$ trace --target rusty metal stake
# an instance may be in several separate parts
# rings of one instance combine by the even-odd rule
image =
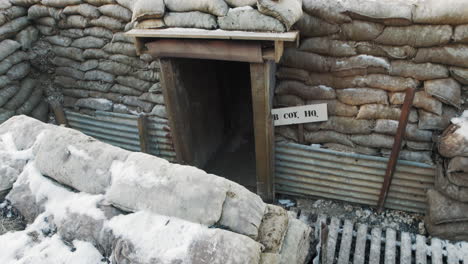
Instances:
[[[392,179],[400,152],[402,142],[404,137],[409,116],[415,93],[415,89],[409,87],[406,91],[405,97],[397,130],[395,137],[394,142],[389,160],[387,166],[384,180],[379,197],[378,204],[378,211],[381,212],[383,211],[384,205]]]

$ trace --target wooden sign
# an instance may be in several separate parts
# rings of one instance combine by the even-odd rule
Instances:
[[[280,126],[285,125],[307,123],[324,121],[328,120],[327,108],[327,104],[316,104],[312,105],[309,105],[292,107],[273,109],[272,113],[274,124],[274,126]]]

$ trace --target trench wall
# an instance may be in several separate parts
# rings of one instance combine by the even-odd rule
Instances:
[[[433,1],[422,1],[418,4],[409,2],[387,1],[337,1],[303,0],[304,15],[295,26],[301,31],[301,43],[299,47],[286,50],[277,73],[278,83],[275,92],[275,107],[279,107],[318,103],[327,103],[329,118],[327,122],[276,127],[276,141],[291,141],[303,144],[320,144],[322,148],[379,156],[389,156],[392,145],[407,87],[417,89],[410,115],[401,159],[432,163],[434,144],[440,132],[449,125],[450,118],[467,108],[468,73],[467,64],[468,51],[467,16],[457,10],[467,10],[468,4],[455,0],[441,8]]]

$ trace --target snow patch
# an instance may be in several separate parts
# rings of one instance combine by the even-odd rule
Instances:
[[[460,117],[456,117],[451,119],[451,122],[454,124],[459,126],[459,127],[454,133],[461,135],[467,140],[468,140],[468,110],[465,110]]]

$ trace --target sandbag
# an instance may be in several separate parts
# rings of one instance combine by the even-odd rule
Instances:
[[[337,151],[342,152],[357,153],[367,155],[376,156],[380,155],[380,153],[378,149],[360,146],[356,145],[353,147],[351,147],[339,144],[333,143],[325,143],[324,145],[323,143],[323,147],[327,149],[331,149]]]
[[[20,51],[18,51],[10,55],[4,59],[0,62],[0,75],[2,75],[8,71],[12,66],[21,62],[29,59],[29,55],[27,53]]]
[[[454,32],[452,38],[454,42],[464,43],[468,43],[468,25],[459,25],[454,28]]]
[[[32,111],[40,104],[43,99],[42,95],[43,93],[43,89],[36,87],[27,101],[22,104],[16,111],[17,116],[18,115],[27,114],[31,114]]]
[[[455,67],[450,67],[450,73],[451,77],[452,77],[459,82],[465,85],[468,85],[468,69]]]
[[[336,99],[336,93],[334,89],[323,85],[317,86],[308,86],[300,82],[294,81],[281,81],[275,89],[275,93],[281,95],[292,94],[298,96],[304,100],[321,99]]]
[[[62,47],[56,46],[53,48],[53,52],[58,56],[65,57],[73,60],[80,61],[84,61],[83,52],[81,49],[72,47]]]
[[[426,216],[424,220],[425,225],[426,229],[431,236],[449,240],[454,241],[468,241],[468,222],[453,223],[449,223],[436,225],[430,222],[429,216]],[[448,247],[456,247],[450,244],[449,243]]]
[[[152,84],[149,82],[144,81],[131,76],[117,76],[115,80],[118,83],[125,86],[131,87],[133,88],[141,91],[144,92],[148,91]]]
[[[410,25],[412,26],[400,27],[386,27],[383,31],[375,40],[375,42],[386,45],[396,46],[407,45],[414,47],[426,47],[441,46],[446,44],[450,42],[452,35],[452,27],[447,25],[438,25],[434,26],[428,25]]]
[[[354,105],[373,104],[371,103],[380,104],[384,104],[384,105],[388,104],[388,98],[387,94],[384,90],[367,88],[350,88],[346,89],[336,90],[337,98],[342,102],[349,105]]]
[[[120,103],[123,101],[123,97],[121,94],[113,93],[105,93],[93,91],[90,91],[89,95],[94,98],[101,98],[110,100],[113,102]]]
[[[276,1],[270,0],[258,0],[257,3],[258,11],[263,14],[273,17],[277,19],[283,23],[288,32],[292,26],[301,18],[303,14],[302,7],[302,0],[274,0]]]
[[[440,154],[445,157],[450,158],[458,156],[468,156],[468,138],[464,136],[465,129],[463,124],[457,125],[458,124],[453,124],[446,129],[441,136],[439,140],[438,149]]]
[[[417,4],[413,13],[413,22],[417,23],[428,24],[468,24],[468,7],[465,1],[461,0],[450,0],[445,2],[441,2],[437,0],[428,0]]]
[[[76,5],[81,4],[82,0],[41,0],[41,4],[48,6],[59,8],[63,8],[67,6]]]
[[[263,252],[272,253],[279,253],[281,249],[284,237],[285,237],[288,227],[289,220],[288,215],[286,210],[281,207],[273,205],[267,204],[265,212],[259,229],[258,240],[265,248]]]
[[[74,68],[68,67],[57,67],[55,71],[56,75],[60,76],[64,76],[72,78],[78,80],[83,80],[85,76],[84,72],[81,71]]]
[[[99,61],[97,60],[87,60],[87,61],[80,63],[82,64],[77,65],[77,69],[83,71],[87,71],[92,70],[97,68],[99,64]]]
[[[0,136],[0,161],[2,165],[0,168],[0,172],[2,176],[0,179],[0,192],[3,200],[4,198],[4,192],[8,193],[22,171],[28,160],[32,158],[32,155],[28,155],[27,151],[21,152],[17,149],[14,143],[13,138],[12,132],[8,133]]]
[[[87,28],[83,31],[85,35],[91,36],[99,38],[113,39],[113,34],[111,30],[101,27],[89,27],[91,28]]]
[[[449,105],[451,105],[457,108],[460,108],[461,100],[460,101],[461,95],[461,85],[451,78],[443,79],[424,81],[424,89],[426,93]]]
[[[31,111],[30,116],[34,118],[43,122],[47,122],[49,117],[49,106],[47,102],[43,101],[42,101]]]
[[[340,25],[341,30],[339,33],[340,37],[345,40],[364,41],[373,40],[379,36],[384,30],[384,26],[381,24],[365,21],[357,20],[353,20],[352,22]]]
[[[349,13],[351,17],[364,19],[368,20],[375,21],[388,25],[400,26],[409,25],[412,23],[412,16],[413,6],[411,2],[407,3],[400,1],[388,1],[384,2],[369,0],[354,0],[352,1],[345,1],[341,2],[348,15]]]
[[[36,157],[35,161],[37,166],[41,173],[45,174],[61,183],[83,192],[94,194],[103,194],[110,184],[111,171],[111,167],[114,161],[124,161],[129,154],[128,151],[103,143],[85,135],[75,130],[61,127],[56,128],[45,132],[44,136],[40,138],[33,150]]]
[[[58,27],[62,29],[75,28],[86,28],[90,23],[89,19],[83,16],[79,15],[70,15],[63,19],[58,22]]]
[[[27,101],[31,95],[36,85],[37,80],[30,78],[26,78],[21,81],[20,88],[17,92],[3,107],[4,109],[11,110],[15,110],[17,109]]]
[[[404,160],[414,161],[417,162],[424,163],[432,165],[433,163],[431,155],[431,152],[427,151],[417,151],[401,150],[399,154],[399,159]],[[390,157],[391,153],[391,149],[382,149],[381,152],[384,157]]]
[[[0,109],[0,123],[2,123],[9,119],[15,115],[15,112],[11,110],[8,110]],[[3,192],[5,191],[2,191],[2,195],[4,195]]]
[[[97,110],[104,111],[108,111],[112,110],[112,105],[113,105],[112,101],[106,99],[86,98],[81,98],[83,99],[78,99],[75,104],[78,107],[82,107]]]
[[[116,33],[113,35],[112,42],[124,42],[132,44],[134,44],[134,38],[125,34],[124,32],[118,32],[120,33]]]
[[[160,73],[159,71],[151,70],[135,70],[130,73],[130,75],[136,78],[149,82],[156,82],[160,81]]]
[[[329,73],[322,73],[308,72],[308,77],[306,81],[305,82],[309,85],[324,85],[335,88],[337,77]],[[350,86],[346,87],[341,87],[341,89],[346,88],[352,87],[354,86]]]
[[[4,75],[0,75],[0,88],[3,88],[10,84],[11,82],[8,77]]]
[[[309,77],[309,83],[314,84],[320,84],[330,86],[336,89],[341,89],[357,87],[372,88],[376,88],[385,90],[391,92],[395,92],[404,91],[408,88],[418,89],[420,82],[416,80],[411,78],[407,78],[391,76],[383,74],[371,74],[363,76],[355,76],[343,77],[341,78],[327,74],[319,74],[311,73]]]
[[[419,63],[428,62],[439,63],[443,64],[456,66],[468,68],[468,46],[459,44],[454,45],[440,47],[426,48],[422,48],[418,49],[417,53],[414,59],[415,62]]]
[[[352,117],[357,115],[358,111],[358,107],[345,104],[337,100],[310,100],[305,103],[310,104],[317,104],[326,103],[327,105],[327,110],[329,115],[340,116]]]
[[[129,43],[117,42],[113,42],[106,44],[103,49],[105,52],[113,54],[122,54],[133,57],[136,57],[136,50],[134,45]]]
[[[277,107],[278,107],[299,106],[304,105],[304,100],[301,98],[295,95],[278,95],[274,97],[274,106]]]
[[[218,23],[220,28],[226,30],[236,30],[259,31],[263,31],[284,32],[285,30],[283,24],[277,20],[273,18],[266,15],[262,14],[257,10],[249,8],[243,8],[241,9],[231,9],[226,16],[218,18]]]
[[[131,20],[134,21],[140,21],[148,19],[158,18],[162,18],[164,16],[165,10],[165,4],[163,0],[147,1],[149,0],[137,0],[133,6]]]
[[[417,64],[404,60],[396,60],[391,62],[391,65],[389,73],[391,75],[399,76],[404,77],[410,77],[419,80],[428,80],[446,78],[449,76],[448,70],[446,66],[436,64],[428,63],[423,63]]]
[[[106,194],[106,198],[115,206],[127,211],[133,211],[146,210],[155,213],[176,217],[209,226],[214,224],[220,219],[223,205],[229,186],[227,180],[208,174],[203,171],[193,167],[172,164],[165,160],[142,153],[131,153],[124,162],[114,163],[112,170],[112,183]]]
[[[450,120],[457,115],[457,111],[455,108],[448,106],[443,106],[442,111],[442,115],[438,115],[422,110],[418,110],[419,116],[419,120],[418,127],[421,129],[444,130],[450,125]]]
[[[166,107],[163,105],[155,105],[151,111],[148,115],[153,115],[162,118],[167,119],[168,117]]]
[[[333,58],[325,57],[317,54],[301,51],[295,48],[286,48],[283,55],[281,59],[281,65],[294,68],[303,69],[309,71],[317,72],[321,73],[325,72],[329,72],[331,67],[331,63],[334,62]]]
[[[450,182],[445,173],[445,167],[441,164],[437,164],[437,168],[435,180],[434,185],[435,189],[442,194],[454,200],[459,201],[464,203],[468,203],[468,188],[456,185]]]
[[[2,61],[21,47],[21,44],[18,42],[13,40],[7,39],[0,42],[0,61]]]
[[[245,236],[217,228],[210,228],[194,223],[180,219],[161,215],[151,214],[147,212],[138,212],[133,214],[117,216],[111,219],[107,226],[116,237],[112,255],[112,263],[120,264],[131,263],[147,264],[156,263],[213,263],[254,264],[259,263],[262,246],[257,242]],[[146,241],[156,241],[153,246],[149,247]],[[137,226],[131,223],[138,223]]]
[[[340,31],[340,27],[339,26],[325,21],[317,17],[311,16],[306,13],[304,13],[302,17],[297,21],[294,27],[300,31],[303,36],[309,37],[313,37],[328,36],[336,33]]]
[[[347,134],[370,134],[372,131],[376,121],[366,120],[358,120],[354,118],[350,117],[346,117],[330,116],[327,121],[318,123],[321,130],[331,130],[342,133]]]
[[[98,18],[100,15],[100,13],[96,7],[92,5],[86,4],[82,4],[78,5],[70,5],[66,6],[63,10],[63,14],[71,15],[73,14],[80,15],[84,17],[93,18]]]
[[[37,4],[41,2],[41,0],[10,0],[9,2],[14,5],[26,7],[29,7],[35,4]]]
[[[420,92],[416,92],[414,97],[413,104],[416,108],[419,108],[435,114],[438,115],[442,115],[442,103],[439,101],[430,96],[429,94],[424,91],[418,91]]]
[[[33,42],[37,41],[39,36],[39,32],[35,27],[31,26],[29,26],[21,31],[16,35],[15,40],[21,44],[21,49],[23,50],[27,50],[31,48]]]
[[[42,17],[40,18],[35,20],[36,23],[41,25],[51,27],[55,27],[57,26],[57,22],[54,18],[50,17]]]
[[[81,63],[70,59],[58,56],[54,56],[50,61],[54,66],[59,67],[71,67],[77,69],[80,67]],[[83,77],[82,75],[85,73],[81,73],[81,77],[78,78],[82,79]],[[68,75],[63,75],[66,76]]]
[[[12,84],[1,89],[0,92],[0,107],[3,107],[4,104],[8,102],[8,100],[14,96],[20,89],[19,85],[15,84]]]
[[[401,113],[401,109],[399,108],[394,108],[386,105],[376,104],[369,104],[365,105],[362,105],[359,110],[358,114],[356,118],[359,119],[386,119],[399,120]]]
[[[0,10],[0,26],[16,18],[23,16],[27,14],[27,9],[19,6],[13,6],[7,9]]]
[[[10,68],[6,74],[9,79],[13,81],[14,80],[19,80],[25,78],[29,73],[31,69],[31,67],[29,61],[25,61],[20,63],[19,63]]]
[[[334,24],[338,24],[347,23],[352,21],[350,17],[342,12],[346,11],[341,1],[317,0],[303,0],[303,7],[304,11],[313,16],[316,16],[329,22]]]
[[[132,0],[115,0],[115,2],[116,2],[120,5],[130,10],[133,10],[133,7],[136,1]]]
[[[407,45],[403,46],[393,46],[379,45],[374,43],[366,42],[357,42],[356,45],[356,49],[359,54],[366,54],[375,56],[386,57],[393,59],[409,59],[413,58],[416,54],[417,50],[412,47]]]
[[[346,71],[354,72],[360,72],[355,70],[361,69],[370,70],[374,69],[381,68],[381,73],[387,73],[389,68],[390,68],[390,64],[388,60],[384,58],[377,57],[366,55],[358,55],[354,56],[345,58],[337,58],[331,61],[331,72],[335,73],[336,72],[342,72],[345,74],[342,76],[357,75],[355,74],[346,74]],[[364,74],[360,74],[365,75],[368,71],[364,71]]]
[[[65,18],[62,13],[62,10],[56,8],[44,6],[44,5],[37,4],[32,6],[28,9],[28,16],[26,16],[30,19],[35,19],[43,17],[51,17],[57,20],[60,20]]]
[[[59,34],[62,36],[72,38],[77,38],[84,37],[84,31],[83,29],[73,28],[71,29],[64,29],[60,30]]]
[[[286,139],[291,140],[295,142],[298,142],[298,136],[297,125],[296,127],[288,126],[278,126],[280,127],[275,127],[275,133],[281,136]]]
[[[165,5],[170,11],[177,12],[183,12],[198,11],[211,14],[215,16],[225,16],[228,12],[228,5],[222,0],[201,0],[197,1],[187,0],[164,0]]]
[[[80,88],[94,91],[107,92],[111,89],[112,85],[111,83],[100,81],[78,81],[77,83]]]
[[[114,82],[115,76],[112,74],[98,70],[93,70],[85,73],[84,78],[84,80],[91,81],[95,81],[106,82],[110,83]]]
[[[100,49],[87,49],[82,53],[83,59],[107,59],[110,55],[106,52]]]
[[[301,221],[297,219],[290,217],[288,224],[288,227],[280,253],[280,264],[286,264],[293,263],[304,264],[308,262],[311,254],[311,244],[313,233],[313,229],[309,226]]]
[[[229,6],[234,7],[254,6],[258,3],[257,2],[256,0],[225,0],[225,1]]]
[[[124,24],[118,20],[111,17],[105,16],[103,15],[98,18],[92,20],[88,23],[93,26],[102,27],[115,31],[120,31],[124,28]]]
[[[106,16],[116,19],[126,22],[130,21],[132,17],[132,12],[126,8],[119,5],[111,4],[107,4],[109,5],[103,5],[98,8],[99,12]]]
[[[263,221],[267,206],[258,195],[251,192],[244,187],[234,182],[229,182],[229,189],[223,207],[221,217],[218,223],[219,224],[227,227],[234,232],[248,236],[251,238],[256,240],[259,235],[259,229]]]
[[[164,96],[161,94],[149,93],[145,93],[138,97],[141,100],[146,101],[157,104],[164,104]]]
[[[419,129],[417,125],[413,124],[407,124],[406,129],[405,135],[405,139],[418,141],[431,142],[432,140],[432,131],[428,130],[423,130]],[[380,119],[376,121],[374,131],[381,134],[395,135],[396,133],[399,121],[394,120]]]
[[[70,96],[74,98],[88,98],[90,95],[90,91],[86,90],[72,88],[70,89],[62,89],[62,91],[63,95],[68,96]],[[89,104],[85,101],[82,101],[80,102],[84,105],[88,105]],[[76,100],[75,103],[76,105]]]
[[[195,28],[212,29],[216,29],[218,25],[217,24],[216,17],[210,14],[203,13],[198,11],[193,11],[191,12],[180,12],[182,13],[174,12],[168,12],[164,17],[164,23],[169,27]]]
[[[276,72],[276,77],[281,80],[293,80],[300,81],[306,83],[308,82],[309,78],[309,73],[306,71],[302,69],[291,68],[285,67],[280,67]]]
[[[133,70],[130,66],[120,63],[112,61],[100,61],[99,64],[98,69],[115,75],[126,75],[132,71]]]
[[[454,157],[449,161],[447,171],[446,170],[448,180],[453,184],[454,184],[461,187],[468,187],[468,158],[464,157]]]
[[[386,135],[374,133],[367,135],[352,135],[350,136],[350,140],[355,144],[357,144],[363,146],[377,148],[386,148],[391,149],[393,145],[394,141],[394,137]]]
[[[111,92],[113,92],[125,95],[132,95],[137,96],[141,95],[142,92],[133,88],[118,84],[114,84],[110,89]]]
[[[133,68],[141,69],[145,69],[148,68],[148,63],[144,62],[145,61],[138,59],[140,58],[130,57],[125,55],[119,54],[114,54],[109,57],[109,61],[110,60],[124,64],[131,66]]]
[[[141,109],[142,111],[147,112],[151,112],[154,105],[151,103],[141,101],[138,97],[134,96],[124,96],[122,102],[127,105],[137,107]]]
[[[344,134],[333,131],[327,131],[323,130],[323,131],[310,132],[308,131],[304,132],[304,138],[307,143],[312,144],[334,143],[336,143],[352,147],[354,147],[354,143],[350,140],[349,136]]]
[[[140,21],[136,23],[135,28],[138,29],[149,29],[162,28],[166,27],[166,24],[165,24],[163,19],[148,19],[146,20]]]
[[[317,37],[313,38],[309,38],[302,40],[299,50],[304,51],[330,56],[337,57],[343,57],[352,56],[357,54],[355,47],[356,43],[352,41],[344,41],[331,39],[327,37]]]
[[[47,36],[51,36],[55,35],[59,33],[59,30],[57,28],[53,27],[46,26],[40,25],[36,25],[36,27],[39,31],[41,35]]]

